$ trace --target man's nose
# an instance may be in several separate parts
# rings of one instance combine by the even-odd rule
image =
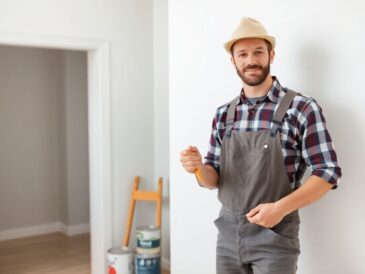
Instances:
[[[256,59],[254,55],[253,54],[249,54],[247,58],[247,64],[250,65],[255,65],[256,63]]]

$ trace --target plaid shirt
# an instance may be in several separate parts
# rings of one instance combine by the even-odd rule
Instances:
[[[307,167],[311,169],[311,174],[319,177],[332,184],[335,190],[341,174],[341,169],[337,162],[337,158],[331,138],[326,126],[325,120],[321,108],[314,99],[300,94],[295,97],[292,104],[284,117],[282,125],[279,129],[281,139],[282,151],[287,174],[292,187],[299,186],[302,178]],[[244,131],[257,131],[270,128],[273,115],[286,92],[281,86],[276,77],[273,77],[273,84],[266,97],[261,103],[251,105],[242,90],[240,100],[236,107],[235,120],[233,130]],[[218,108],[212,123],[212,130],[208,152],[205,158],[205,164],[212,165],[219,173],[219,161],[222,141],[224,136],[225,128],[225,124],[229,103]]]

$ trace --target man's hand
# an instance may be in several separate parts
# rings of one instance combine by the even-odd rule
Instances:
[[[185,170],[190,173],[195,173],[198,183],[203,187],[211,189],[214,189],[218,187],[218,182],[219,176],[216,170],[211,166],[202,164],[202,157],[198,149],[194,146],[190,146],[186,149],[180,153],[180,160]]]
[[[251,210],[250,211],[250,212],[246,214],[246,216],[249,222],[268,228],[271,228],[278,224],[284,217],[285,216],[284,214],[278,207],[275,203],[268,203],[264,204],[261,204]]]
[[[196,170],[200,168],[201,169],[203,165],[202,161],[202,157],[199,151],[196,147],[192,146],[188,146],[190,147],[184,150],[180,153],[180,160],[185,170],[190,173],[195,173]]]
[[[257,224],[265,227],[270,228],[274,226],[280,222],[285,216],[296,210],[304,207],[308,205],[313,203],[318,200],[328,192],[333,186],[322,178],[312,175],[307,180],[302,186],[288,195],[279,200],[274,203],[261,204],[256,207],[249,212],[246,216],[249,222]]]

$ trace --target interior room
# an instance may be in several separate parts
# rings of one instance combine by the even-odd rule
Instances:
[[[61,217],[73,218],[59,208],[66,198],[70,198],[79,211],[86,212],[89,219],[68,231],[80,235],[83,245],[76,244],[78,248],[89,252],[76,267],[81,267],[82,273],[101,273],[108,270],[107,251],[114,247],[122,246],[134,176],[141,176],[140,190],[149,191],[156,190],[159,176],[163,178],[161,255],[160,260],[162,269],[170,269],[169,217],[168,138],[167,47],[167,2],[134,1],[132,3],[90,3],[85,10],[83,3],[65,2],[60,6],[44,2],[33,3],[32,5],[6,2],[1,2],[1,11],[6,11],[0,26],[0,43],[6,55],[18,48],[23,48],[18,52],[43,50],[37,55],[46,55],[46,64],[40,63],[35,76],[48,79],[41,86],[45,93],[50,81],[60,82],[56,89],[62,89],[64,75],[53,76],[64,69],[56,64],[79,62],[76,52],[83,53],[83,88],[87,88],[83,116],[87,136],[76,136],[82,147],[88,149],[88,157],[80,161],[81,156],[69,146],[70,155],[75,154],[69,162],[62,161],[64,151],[55,151],[61,155],[50,154],[36,137],[34,141],[40,147],[43,157],[49,156],[55,172],[60,172],[57,180],[67,175],[57,170],[70,165],[70,169],[88,168],[88,196],[89,208],[79,207],[77,197],[60,192],[67,189],[54,179],[50,187],[53,197],[47,197],[32,189],[39,196],[34,197],[27,196],[31,205],[37,197],[43,197],[38,205],[42,221],[27,216],[28,223],[22,220],[14,221],[9,213],[1,219],[1,244],[5,254],[9,254],[9,241],[26,239],[27,250],[32,249],[31,236],[36,245],[43,241],[36,237],[68,229],[59,221]],[[139,202],[136,206],[129,245],[132,250],[136,244],[136,227],[155,223],[155,205]],[[66,142],[57,135],[57,130],[51,122],[68,113],[54,102],[60,94],[52,87],[52,103],[43,107],[53,113],[64,111],[60,117],[47,116],[52,140],[47,145],[54,150]],[[2,65],[3,77],[14,82],[19,76],[16,66],[9,76],[9,67]],[[53,200],[51,217],[40,205]],[[33,55],[24,54],[14,59],[32,63]],[[26,78],[38,89],[39,83],[29,75],[23,71]],[[73,81],[76,74],[67,69],[63,72]],[[71,127],[80,122],[69,117]],[[57,176],[45,168],[45,176]],[[137,116],[134,112],[137,101],[140,107]],[[3,112],[11,110],[11,105],[2,108]],[[78,180],[85,175],[71,174]],[[90,229],[90,240],[83,236]],[[22,128],[14,123],[9,129]],[[50,54],[44,52],[62,52],[58,58],[56,53]],[[3,116],[10,119],[20,118],[18,113],[15,117]],[[77,103],[69,96],[70,105]],[[1,208],[8,212],[9,204]],[[16,173],[10,170],[3,176]],[[99,18],[109,18],[100,23]],[[18,178],[26,174],[18,172]],[[1,256],[0,260],[5,260],[8,256]],[[143,37],[134,34],[143,32]],[[38,147],[26,148],[35,151]],[[12,61],[13,54],[6,61]],[[5,200],[15,199],[15,195]],[[21,269],[19,274],[28,270]],[[18,191],[12,187],[9,191]],[[10,202],[13,207],[18,205]],[[41,102],[45,104],[43,96]],[[12,243],[19,246],[19,242]],[[47,77],[52,73],[52,78]]]
[[[267,1],[230,0],[226,1],[190,0],[57,1],[35,0],[31,1],[0,1],[0,273],[109,273],[115,273],[119,258],[124,271],[131,274],[134,267],[158,266],[164,274],[187,274],[216,273],[216,250],[218,230],[214,223],[218,218],[221,206],[217,198],[218,189],[210,190],[199,186],[196,176],[185,171],[180,161],[180,152],[190,146],[197,146],[203,158],[208,154],[214,116],[217,109],[242,93],[242,82],[229,53],[223,46],[243,16],[258,19],[276,39],[275,54],[268,71],[279,79],[282,85],[314,99],[319,106],[331,135],[342,171],[338,186],[313,205],[300,209],[300,251],[297,274],[365,274],[363,228],[364,190],[362,169],[365,141],[362,77],[365,42],[365,4],[361,1],[291,1],[287,0]],[[156,248],[148,254],[137,253],[142,235],[155,235],[149,243]],[[140,177],[139,190],[146,193],[133,195],[132,190],[136,176]],[[127,247],[125,241],[132,207],[135,208]],[[159,206],[155,201],[161,199],[161,225],[157,227]],[[131,198],[144,196],[150,200],[131,202]],[[161,195],[157,195],[159,176],[163,185]],[[156,225],[141,232],[141,227]],[[309,169],[302,182],[311,175]],[[329,143],[315,148],[321,150]]]
[[[87,58],[86,52],[11,46],[0,46],[0,53],[0,79],[1,123],[4,128],[1,132],[0,183],[1,216],[0,239],[1,260],[0,273],[40,272],[45,271],[55,272],[62,271],[72,273],[76,268],[79,273],[90,273],[90,240],[88,138]],[[68,260],[74,261],[67,265]]]

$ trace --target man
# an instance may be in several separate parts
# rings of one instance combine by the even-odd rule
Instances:
[[[298,256],[300,252],[298,236],[299,224],[298,209],[315,202],[331,189],[335,189],[342,172],[337,162],[337,157],[320,106],[311,98],[282,87],[277,78],[270,75],[270,66],[274,59],[275,38],[268,35],[265,28],[256,20],[249,18],[243,18],[229,41],[224,45],[238,74],[242,81],[243,87],[239,97],[218,108],[213,121],[209,150],[204,165],[198,148],[191,146],[181,152],[181,162],[186,171],[197,174],[198,181],[201,186],[211,189],[218,188],[218,198],[223,206],[215,223],[218,229],[217,252],[217,273],[222,274],[250,273],[259,274],[292,274],[296,272]],[[300,181],[307,167],[311,169],[311,175],[302,186]]]

